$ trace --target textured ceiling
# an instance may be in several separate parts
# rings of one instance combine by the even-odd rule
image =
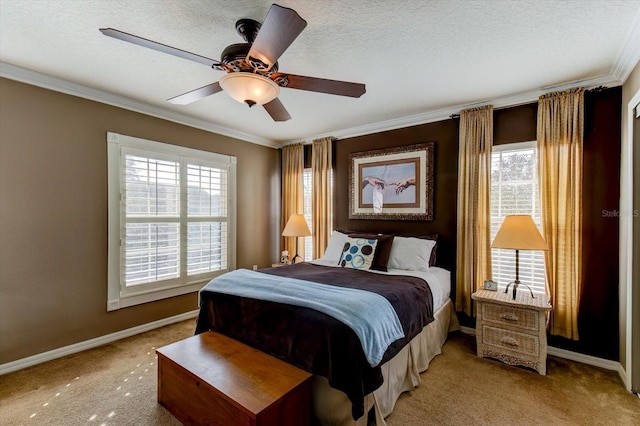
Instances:
[[[15,78],[25,70],[54,77],[49,87],[61,81],[74,83],[72,93],[87,87],[91,98],[107,97],[109,102],[260,143],[271,144],[326,135],[352,135],[401,123],[408,125],[424,121],[429,114],[500,99],[519,99],[541,91],[583,83],[622,83],[640,57],[640,0],[520,1],[497,0],[475,1],[408,1],[402,0],[324,1],[280,0],[278,4],[295,9],[309,24],[279,60],[281,72],[365,83],[368,92],[356,99],[283,88],[280,97],[293,119],[276,124],[261,107],[249,109],[221,92],[187,106],[167,104],[166,99],[219,80],[223,73],[193,62],[103,36],[97,28],[110,27],[218,60],[226,45],[243,42],[234,29],[239,17],[263,21],[272,2],[240,0],[76,0],[0,0],[0,59],[4,77]]]

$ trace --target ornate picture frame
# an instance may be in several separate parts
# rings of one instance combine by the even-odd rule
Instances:
[[[405,146],[349,154],[349,186],[350,192],[349,219],[404,220],[433,220],[434,164],[435,141]]]

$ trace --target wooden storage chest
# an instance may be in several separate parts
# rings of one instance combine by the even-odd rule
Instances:
[[[206,332],[157,349],[158,359],[158,401],[179,420],[186,425],[253,425],[257,426],[276,425],[308,425],[311,417],[311,374],[223,335],[213,332]]]

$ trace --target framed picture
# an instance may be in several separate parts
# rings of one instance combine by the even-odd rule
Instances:
[[[434,155],[434,141],[407,146],[353,153],[349,155],[349,174],[350,196],[349,219],[409,220],[433,220]]]

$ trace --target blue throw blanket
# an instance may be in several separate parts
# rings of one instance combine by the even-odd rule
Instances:
[[[373,367],[379,364],[385,352],[391,343],[405,336],[396,312],[386,298],[373,292],[329,285],[291,278],[281,277],[243,269],[239,269],[217,277],[210,281],[201,291],[209,291],[262,300],[304,307],[316,310],[332,317],[350,327],[358,337],[368,362]]]

